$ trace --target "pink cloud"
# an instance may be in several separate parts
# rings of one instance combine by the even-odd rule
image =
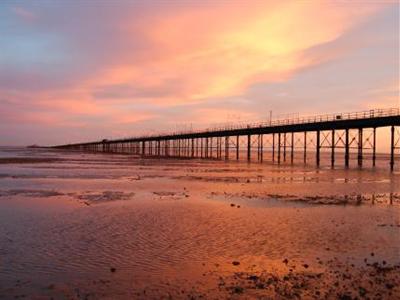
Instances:
[[[195,103],[211,97],[224,97],[240,94],[249,86],[258,82],[270,82],[283,81],[305,68],[325,61],[337,55],[334,51],[327,57],[313,57],[306,53],[308,49],[334,40],[382,7],[377,5],[354,6],[350,5],[340,5],[333,7],[329,3],[267,2],[257,2],[256,5],[227,5],[181,8],[175,12],[161,13],[142,17],[133,22],[121,21],[122,27],[127,33],[131,27],[131,35],[145,37],[147,54],[142,53],[139,61],[125,53],[120,57],[121,63],[115,62],[111,65],[103,65],[103,71],[89,80],[95,89],[115,89],[122,86],[129,87],[124,91],[120,89],[115,98],[125,98],[161,104]],[[148,91],[148,95],[135,94],[135,90]],[[152,95],[150,91],[159,90],[159,95]],[[295,25],[302,30],[292,30]],[[202,25],[207,19],[207,27]]]
[[[12,9],[15,14],[16,15],[25,21],[30,22],[34,21],[37,19],[37,15],[34,13],[22,7],[18,6],[14,7]]]
[[[173,122],[192,122],[200,126],[224,122],[229,115],[240,115],[242,120],[255,120],[259,115],[258,106],[272,100],[260,94],[252,109],[213,106],[209,103],[223,103],[226,98],[243,96],[249,88],[259,83],[270,84],[286,82],[297,75],[343,56],[360,46],[356,41],[337,48],[330,45],[380,11],[387,6],[374,3],[355,4],[351,3],[278,1],[230,2],[210,2],[203,5],[188,2],[168,5],[157,3],[139,6],[128,4],[112,5],[104,3],[93,6],[82,5],[79,10],[73,5],[46,7],[42,5],[12,8],[12,12],[24,22],[33,22],[28,35],[23,35],[28,41],[27,45],[39,51],[31,58],[29,50],[14,66],[9,64],[0,65],[0,97],[6,99],[7,115],[15,114],[10,121],[42,124],[48,126],[55,125],[72,126],[76,124],[93,128],[100,124],[120,133],[123,126],[137,130],[137,126],[145,124],[150,128],[156,119],[171,127]],[[384,92],[367,96],[364,105],[374,105],[385,102],[389,105],[395,104],[395,99]],[[48,62],[47,57],[55,53],[54,59]],[[181,110],[180,114],[171,112],[172,109]],[[34,30],[39,33],[35,41]],[[280,95],[288,94],[283,90]],[[22,32],[26,31],[25,23]]]

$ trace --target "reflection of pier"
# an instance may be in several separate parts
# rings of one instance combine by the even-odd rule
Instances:
[[[390,127],[390,167],[393,171],[395,159],[395,151],[400,148],[400,134],[398,126],[400,126],[400,109],[396,109],[372,110],[363,112],[326,115],[270,121],[240,126],[228,126],[198,131],[175,132],[175,133],[110,140],[106,140],[57,146],[53,148],[112,153],[130,153],[145,156],[230,159],[232,155],[239,161],[241,152],[241,146],[244,146],[247,161],[252,161],[252,154],[256,152],[257,160],[261,162],[266,159],[266,152],[270,153],[270,159],[274,162],[280,163],[289,161],[293,164],[295,151],[301,149],[303,162],[307,163],[307,156],[311,149],[315,154],[315,160],[318,167],[320,165],[321,157],[321,149],[329,148],[330,154],[330,162],[333,168],[339,149],[344,150],[344,166],[349,167],[350,153],[356,149],[358,165],[362,166],[366,150],[372,154],[372,165],[375,166],[376,160],[376,129],[380,127]]]

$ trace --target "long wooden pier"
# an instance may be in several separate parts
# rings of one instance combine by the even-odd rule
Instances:
[[[344,113],[285,119],[241,125],[227,125],[220,127],[197,131],[188,131],[109,140],[105,139],[98,141],[53,146],[53,148],[84,151],[111,153],[128,153],[145,156],[188,158],[223,159],[240,159],[240,155],[244,152],[248,161],[256,160],[251,156],[257,154],[257,161],[264,162],[266,153],[270,153],[270,160],[279,164],[288,161],[293,163],[295,154],[301,151],[303,160],[305,164],[311,148],[317,167],[321,162],[321,149],[328,149],[330,153],[330,163],[333,168],[340,149],[344,156],[344,165],[348,168],[351,151],[356,152],[358,166],[363,166],[364,155],[367,151],[372,155],[372,166],[376,165],[376,150],[377,144],[376,129],[382,127],[390,127],[390,170],[394,169],[396,150],[400,149],[400,108],[381,109],[350,113]]]

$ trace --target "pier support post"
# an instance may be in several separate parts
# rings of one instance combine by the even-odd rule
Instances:
[[[229,136],[226,136],[225,139],[225,160],[229,160]]]
[[[189,139],[183,139],[183,157],[189,157],[189,153],[190,149],[189,144]]]
[[[291,135],[291,164],[295,163],[294,162],[294,132],[292,132]]]
[[[304,132],[304,158],[303,156],[304,164],[308,163],[307,162],[307,132]]]
[[[190,155],[190,150],[189,139],[183,139],[183,157],[189,157]]]
[[[394,161],[395,143],[395,127],[393,126],[391,126],[391,144],[390,161],[390,170],[393,171],[394,169]]]
[[[220,157],[220,137],[217,137],[216,140],[216,154],[218,160]]]
[[[278,136],[278,164],[280,164],[281,160],[281,134],[279,131]]]
[[[362,167],[363,159],[363,129],[361,128],[359,128],[358,133],[358,166],[361,167]]]
[[[349,153],[350,155],[349,150],[349,129],[345,129],[345,167],[348,168],[349,166]]]
[[[209,139],[210,138],[206,137],[205,150],[205,157],[208,158],[209,156]]]
[[[216,156],[219,160],[220,156],[220,137],[217,137],[216,140]]]
[[[213,158],[213,139],[214,138],[210,137],[209,142],[209,158]]]
[[[219,157],[217,158],[221,159],[222,157],[222,137],[220,137],[218,138],[219,150]]]
[[[334,168],[335,162],[335,130],[332,130],[331,135],[332,135],[331,144],[331,167]]]
[[[251,137],[250,133],[247,137],[247,161],[250,162],[251,158]]]
[[[239,145],[240,139],[239,141],[239,136],[237,136],[236,139],[236,159],[239,160]]]
[[[320,165],[320,133],[319,129],[316,133],[316,163],[319,168]]]
[[[286,162],[286,144],[287,140],[286,136],[286,132],[284,133],[284,137],[283,152],[283,161]]]
[[[275,133],[273,133],[272,136],[272,162],[276,161],[275,160]]]
[[[260,161],[263,162],[263,151],[264,153],[263,148],[263,144],[264,146],[263,141],[263,134],[261,134],[261,138],[260,153]]]
[[[373,131],[373,147],[372,152],[373,150],[372,157],[372,164],[374,168],[376,164],[376,129],[374,126]]]
[[[201,143],[201,156],[202,158],[206,158],[207,157],[206,155],[207,139],[208,138],[202,138]]]

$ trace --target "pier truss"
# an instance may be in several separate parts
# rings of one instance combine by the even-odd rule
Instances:
[[[279,120],[242,125],[233,125],[197,131],[174,132],[174,133],[127,138],[60,145],[53,148],[72,150],[112,153],[126,153],[144,156],[157,157],[194,158],[236,160],[245,159],[250,162],[256,160],[260,162],[267,160],[280,164],[302,160],[305,164],[312,160],[318,167],[321,163],[321,159],[327,157],[320,152],[330,153],[330,164],[333,168],[339,159],[343,161],[344,166],[349,167],[351,158],[356,158],[358,166],[362,167],[366,156],[372,161],[372,166],[376,166],[377,128],[384,127],[390,127],[390,135],[388,143],[390,147],[390,169],[394,170],[395,157],[400,148],[400,108],[393,109],[374,110],[352,113],[345,113]]]

